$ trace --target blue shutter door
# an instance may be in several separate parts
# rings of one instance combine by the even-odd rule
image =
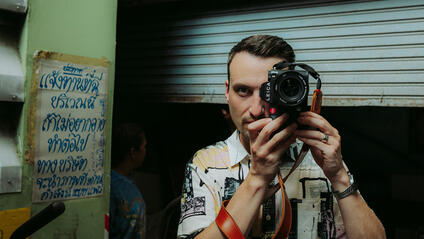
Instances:
[[[417,0],[386,0],[388,1],[342,2],[297,6],[293,3],[287,6],[263,6],[259,9],[250,8],[245,10],[205,13],[190,19],[181,18],[165,24],[149,22],[147,29],[142,26],[127,33],[118,44],[123,57],[117,59],[117,65],[121,59],[122,68],[126,72],[117,76],[117,80],[122,80],[123,91],[136,93],[142,100],[157,102],[192,102],[225,103],[224,93],[225,89],[227,55],[232,46],[242,38],[255,34],[269,34],[281,36],[293,46],[297,55],[297,61],[310,64],[322,75],[325,106],[391,106],[420,107],[424,105],[424,2]],[[126,57],[132,52],[143,52],[141,57]],[[311,78],[311,88],[315,88],[315,81]]]

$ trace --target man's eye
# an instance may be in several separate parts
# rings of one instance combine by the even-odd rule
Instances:
[[[239,87],[241,88],[237,88],[236,91],[239,95],[243,96],[247,96],[250,92],[250,90],[248,88],[244,87]]]

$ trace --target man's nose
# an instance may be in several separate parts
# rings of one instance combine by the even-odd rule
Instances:
[[[264,117],[265,111],[265,102],[260,98],[259,94],[255,94],[253,97],[249,111],[250,111],[251,116],[255,119],[259,119]]]

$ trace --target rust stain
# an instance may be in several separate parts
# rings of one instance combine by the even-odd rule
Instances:
[[[327,97],[323,99],[323,106],[343,106],[347,107],[356,106],[365,106],[388,107],[424,107],[424,97],[407,97],[409,98],[404,97],[400,98],[394,97],[385,97],[382,99],[379,97]]]
[[[38,51],[36,54],[36,58],[47,59],[50,58],[51,55],[55,53],[48,51]],[[34,59],[36,60],[38,59]]]

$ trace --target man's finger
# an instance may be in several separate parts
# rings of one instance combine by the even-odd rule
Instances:
[[[324,143],[320,140],[306,138],[300,137],[297,138],[308,145],[312,146],[310,147],[315,147],[322,151],[327,152],[330,150],[331,150],[331,146]]]
[[[306,112],[301,112],[299,115],[299,117],[314,117],[322,119],[326,119],[324,117],[319,114],[309,111],[304,111]]]
[[[289,116],[288,114],[284,113],[284,114],[278,117],[274,120],[268,124],[263,128],[261,132],[258,136],[257,141],[260,143],[264,144],[268,142],[270,137],[274,131],[275,132],[277,130],[288,120]]]
[[[296,138],[293,134],[291,137],[284,141],[281,141],[277,146],[276,144],[275,149],[273,153],[278,159],[280,159],[282,154],[289,148],[291,144],[293,144],[296,140]]]
[[[258,135],[258,132],[262,130],[268,123],[272,121],[272,119],[268,118],[262,118],[264,119],[260,119],[249,124],[247,127],[249,134],[250,140],[253,141],[255,140]]]
[[[325,135],[323,132],[315,130],[296,130],[295,133],[295,135],[299,137],[312,139],[324,141]],[[337,136],[328,135],[327,143],[330,144],[335,143],[336,137]]]
[[[293,123],[273,136],[263,147],[264,150],[268,150],[270,152],[274,151],[275,148],[278,148],[286,141],[291,137],[293,137],[293,134],[296,128],[297,128],[297,124],[295,123]]]
[[[298,117],[298,120],[299,124],[304,125],[306,125],[312,128],[317,128],[322,132],[331,135],[336,135],[338,134],[337,130],[329,124],[327,120],[326,120],[322,117],[318,115],[314,116],[302,116]]]

